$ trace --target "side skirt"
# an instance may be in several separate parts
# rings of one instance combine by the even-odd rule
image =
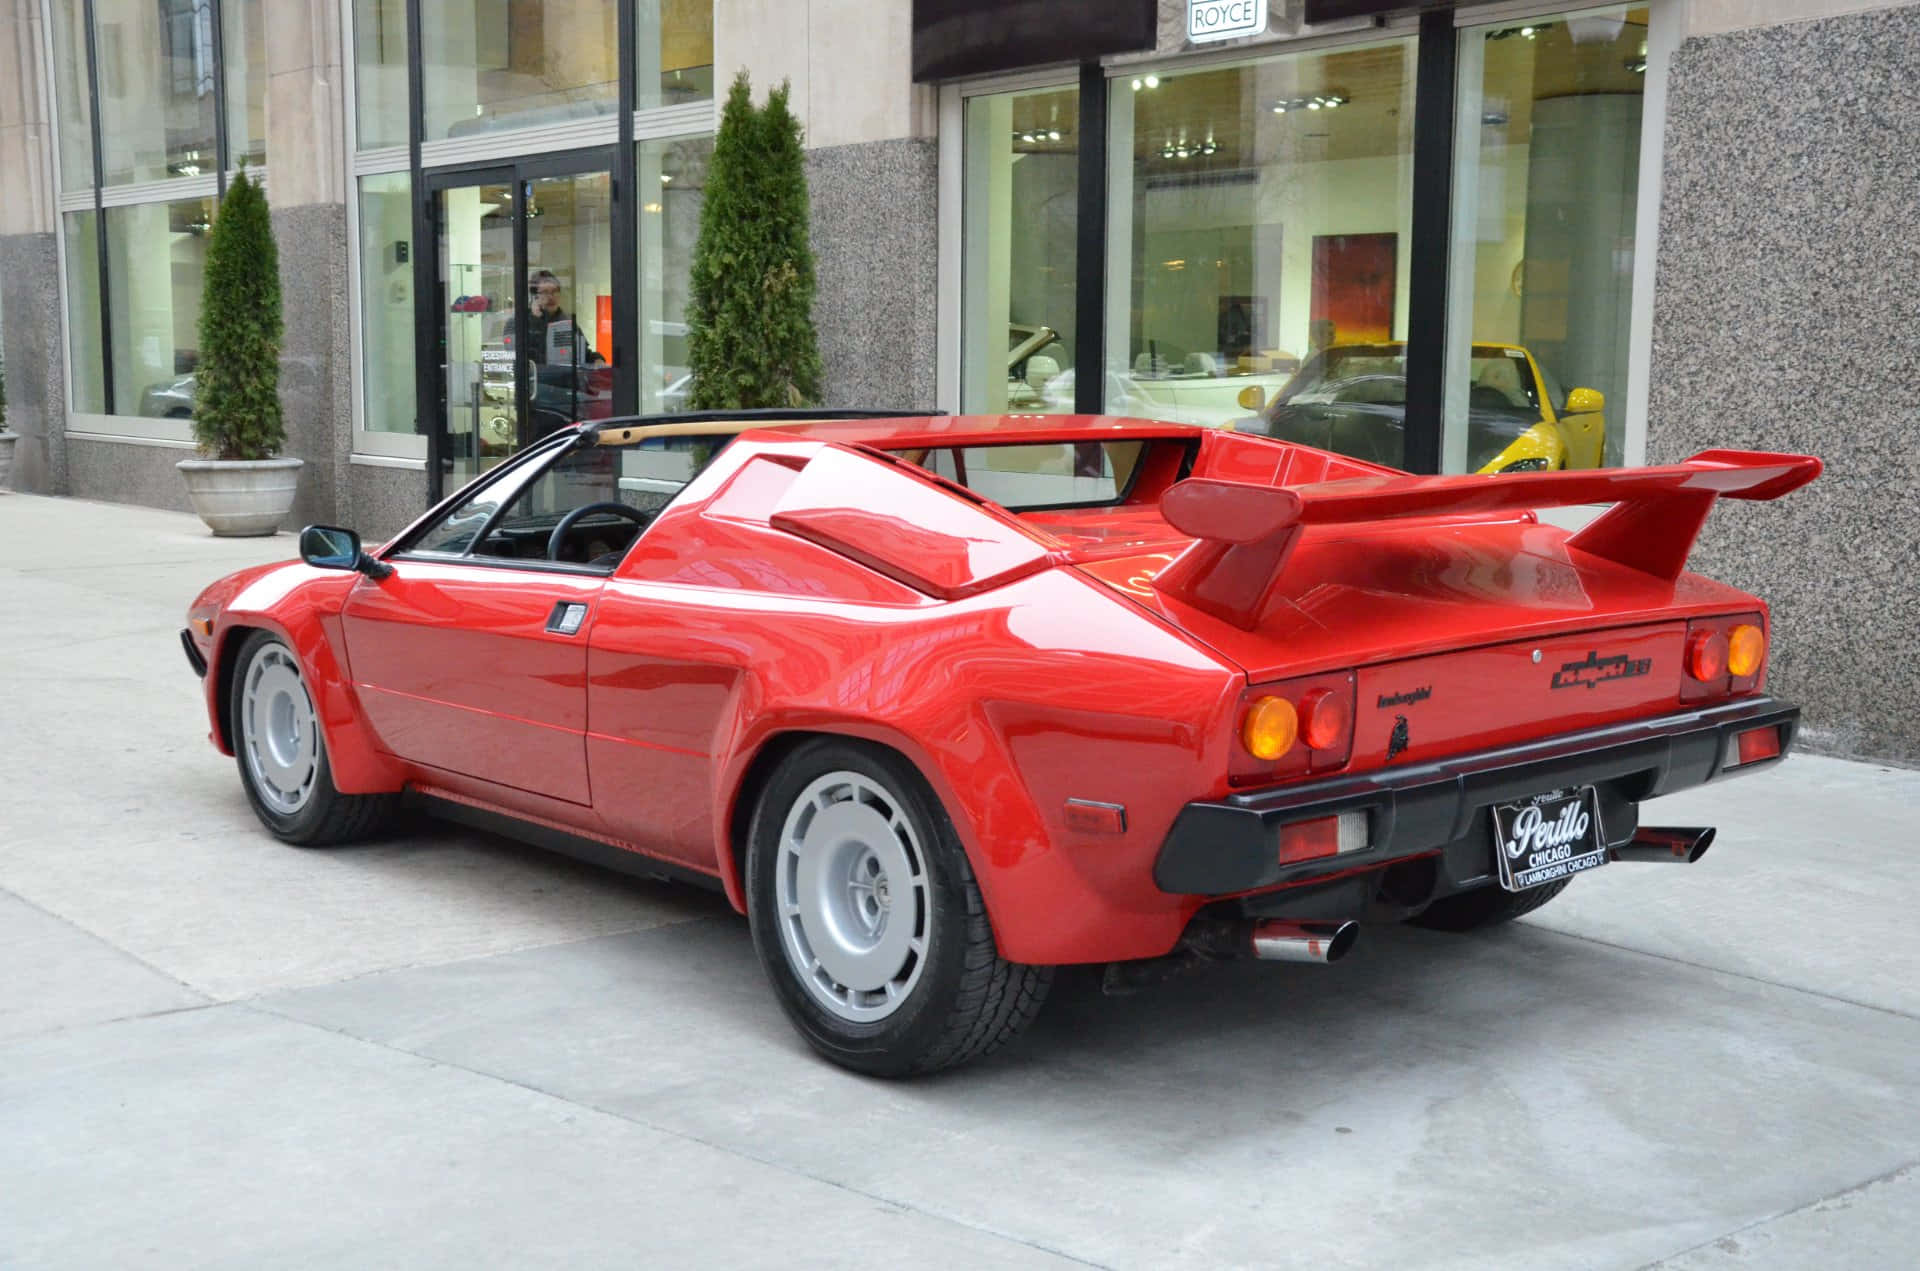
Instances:
[[[724,891],[720,877],[645,854],[641,849],[572,832],[557,826],[527,819],[441,792],[409,785],[404,793],[403,804],[444,820],[516,840],[625,874],[689,885],[716,892]]]

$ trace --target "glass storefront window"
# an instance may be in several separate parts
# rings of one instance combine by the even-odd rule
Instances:
[[[713,98],[713,0],[635,0],[637,75],[636,106],[640,109],[674,106]]]
[[[83,0],[56,0],[51,6],[54,43],[54,70],[61,187],[68,192],[88,189],[94,184],[91,126],[91,101],[86,56]]]
[[[690,271],[704,196],[705,177],[713,146],[711,136],[642,142],[637,147],[637,178],[642,194],[639,216],[640,412],[649,414],[685,410],[690,380],[685,313],[689,298]]]
[[[1614,7],[1465,29],[1461,32],[1448,362],[1444,408],[1444,468],[1449,471],[1589,467],[1622,462],[1648,12],[1645,7]]]
[[[70,410],[80,413],[101,413],[105,412],[105,372],[101,339],[100,284],[96,214],[90,211],[64,214],[63,218],[71,395]]]
[[[104,183],[110,186],[212,174],[217,164],[216,144],[213,23],[210,6],[194,0],[94,0]]]
[[[112,288],[111,347],[114,409],[117,414],[183,418],[191,415],[207,235],[215,212],[213,198],[195,198],[106,209],[107,269]]]
[[[1405,39],[1329,52],[1280,56],[1239,66],[1115,79],[1112,98],[1113,197],[1109,255],[1106,411],[1219,426],[1239,419],[1238,426],[1397,465],[1404,454],[1404,371],[1411,223],[1414,43]],[[1368,345],[1376,355],[1354,362],[1350,376],[1335,349]],[[1318,388],[1287,396],[1296,376]]]
[[[411,188],[409,173],[395,172],[362,178],[359,193],[359,276],[362,319],[361,361],[364,427],[369,431],[413,434],[416,430],[415,331]]]
[[[354,0],[353,32],[355,64],[354,93],[356,105],[358,145],[364,150],[407,145],[409,100],[407,14],[406,0]]]
[[[964,288],[962,351],[962,409],[974,412],[1072,412],[1075,401],[1076,278],[1078,221],[1079,96],[1077,86],[968,98],[965,108]]]
[[[262,0],[221,0],[223,29],[221,51],[226,79],[228,167],[237,167],[243,162],[256,169],[266,164],[266,93],[267,71]]]
[[[426,141],[439,141],[502,129],[557,125],[615,112],[618,101],[618,47],[616,6],[591,0],[420,0]]]

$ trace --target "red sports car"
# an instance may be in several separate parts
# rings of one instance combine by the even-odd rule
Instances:
[[[776,417],[589,422],[550,437],[453,495],[376,552],[343,529],[308,528],[300,561],[240,571],[198,596],[182,639],[205,688],[214,744],[235,756],[247,798],[275,836],[314,847],[365,836],[398,800],[629,870],[701,880],[743,910],[779,1001],[811,1045],[847,1067],[890,1076],[940,1069],[992,1051],[1036,1014],[1059,964],[1104,963],[1117,986],[1201,960],[1245,955],[1329,962],[1347,951],[1361,922],[1415,922],[1456,931],[1504,921],[1547,902],[1577,873],[1615,860],[1697,860],[1713,831],[1640,826],[1643,800],[1777,762],[1792,742],[1799,712],[1763,694],[1769,623],[1761,600],[1683,569],[1693,539],[1716,498],[1773,499],[1819,474],[1812,457],[1713,450],[1681,464],[1616,471],[1418,478],[1302,446],[1195,426],[1106,418]],[[1540,523],[1537,507],[1613,503],[1574,534]]]

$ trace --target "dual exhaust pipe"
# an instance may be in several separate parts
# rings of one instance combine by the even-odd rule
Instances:
[[[1339,961],[1351,951],[1358,938],[1359,924],[1352,921],[1316,923],[1261,920],[1252,923],[1249,940],[1253,957],[1264,960],[1327,964]],[[1669,828],[1641,827],[1631,841],[1608,850],[1613,861],[1691,864],[1697,862],[1709,849],[1717,833],[1714,827]]]
[[[1354,921],[1294,921],[1274,919],[1214,921],[1189,932],[1177,954],[1140,963],[1114,963],[1107,967],[1104,988],[1109,993],[1128,992],[1199,962],[1249,956],[1262,960],[1331,965],[1350,954],[1359,936],[1360,924]],[[1629,842],[1609,849],[1609,859],[1619,861],[1691,864],[1699,860],[1712,844],[1717,830],[1711,827],[1677,828],[1641,827]]]
[[[1711,846],[1716,834],[1715,827],[1673,828],[1641,827],[1629,843],[1610,849],[1609,855],[1613,861],[1690,864],[1699,860]]]

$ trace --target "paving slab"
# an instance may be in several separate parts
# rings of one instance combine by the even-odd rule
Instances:
[[[1642,806],[1643,824],[1718,827],[1716,842],[1695,866],[1616,866],[1588,873],[1531,919],[1541,926],[1726,971],[1809,989],[1920,1018],[1920,933],[1913,918],[1920,889],[1920,771],[1797,754],[1773,769],[1651,801]]]
[[[12,895],[0,891],[0,1029],[0,1040],[126,1017],[204,1005],[206,997],[96,937]]]
[[[1649,1271],[1792,1271],[1841,1266],[1891,1269],[1913,1266],[1920,1246],[1920,1166],[1910,1166],[1767,1221],[1733,1232],[1701,1247],[1662,1261]]]
[[[246,1009],[228,1006],[52,1034],[0,1046],[0,1264],[25,1267],[408,1268],[673,1266],[898,1268],[909,1249],[916,1265],[959,1268],[1071,1266],[1069,1261],[1033,1248],[549,1096]]]
[[[1132,998],[1102,998],[1079,976],[1005,1058],[934,1081],[900,1084],[857,1078],[817,1063],[792,1035],[759,978],[743,924],[723,919],[273,996],[268,1008],[605,1109],[919,1210],[1114,1266],[1375,1265],[1562,1267],[1639,1266],[1920,1158],[1920,1022],[1525,926],[1482,938],[1392,930],[1337,967],[1232,966]]]

